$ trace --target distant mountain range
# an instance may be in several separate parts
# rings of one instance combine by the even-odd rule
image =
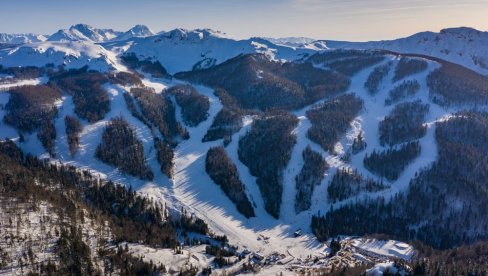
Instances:
[[[462,27],[460,28],[451,28],[442,30],[438,33],[432,32],[421,32],[408,37],[393,40],[362,42],[356,42],[334,41],[326,40],[325,43],[329,49],[347,48],[358,49],[384,49],[402,53],[408,53],[423,54],[436,57],[464,65],[469,68],[484,74],[488,74],[488,33],[471,28]]]
[[[125,32],[117,31],[110,29],[99,29],[86,24],[77,24],[66,29],[62,29],[51,35],[23,34],[12,34],[0,33],[0,43],[19,44],[48,41],[89,41],[98,43],[119,40],[125,40],[137,37],[147,37],[155,34],[145,25],[137,25]]]
[[[426,32],[391,41],[351,42],[297,38],[264,38],[234,39],[214,29],[177,29],[156,33],[140,24],[125,32],[77,24],[48,36],[28,34],[0,34],[0,139],[0,170],[0,274],[24,273],[57,274],[191,275],[242,274],[276,275],[282,273],[310,274],[379,275],[387,270],[404,275],[431,275],[433,270],[443,275],[481,274],[486,268],[488,238],[486,212],[488,205],[488,102],[488,33],[468,28],[445,29],[438,33]],[[82,264],[85,272],[71,272]],[[479,241],[476,248],[464,247]]]
[[[339,41],[331,40],[316,40],[311,38],[301,37],[273,38],[252,38],[245,40],[236,40],[229,37],[220,32],[207,29],[191,30],[177,29],[155,33],[144,25],[137,25],[125,32],[117,31],[110,29],[100,29],[84,24],[77,24],[66,29],[62,29],[51,35],[21,34],[0,34],[0,43],[13,44],[39,43],[46,41],[66,42],[75,41],[98,43],[106,43],[131,40],[136,41],[128,49],[142,57],[159,59],[163,63],[167,62],[170,71],[186,70],[195,64],[198,68],[213,65],[221,62],[239,53],[262,52],[267,52],[279,59],[283,58],[288,59],[291,55],[295,58],[300,55],[312,51],[318,51],[343,48],[356,49],[383,49],[403,53],[423,54],[444,59],[452,62],[461,64],[482,74],[488,75],[488,33],[470,28],[465,27],[444,29],[439,32],[421,32],[408,37],[391,40],[360,42]],[[178,45],[170,48],[180,48],[177,52],[170,50],[165,58],[161,53],[156,53],[158,48],[163,47],[167,48],[169,44]],[[173,69],[175,63],[171,60],[184,58],[187,62],[183,69],[177,66]],[[106,47],[121,47],[121,44],[111,44]],[[137,40],[139,38],[149,38],[146,40]],[[284,47],[294,49],[284,50]],[[196,44],[202,44],[198,48]]]
[[[300,37],[278,38],[268,38],[271,42],[281,45],[300,48],[306,48],[319,50],[338,49],[382,49],[402,53],[407,53],[422,54],[440,58],[456,63],[461,64],[469,68],[484,74],[488,74],[488,32],[465,27],[443,29],[439,32],[422,32],[403,38],[388,40],[360,42],[339,41],[331,40],[316,40],[309,38]]]

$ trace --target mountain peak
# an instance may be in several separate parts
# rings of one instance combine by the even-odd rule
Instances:
[[[482,33],[482,32],[476,29],[469,27],[456,27],[452,28],[446,28],[441,30],[440,33],[443,34],[478,34]]]
[[[130,29],[130,30],[137,31],[144,31],[151,30],[145,25],[141,24],[137,24]]]
[[[68,29],[76,29],[83,30],[81,29],[91,30],[95,29],[95,28],[87,24],[83,23],[77,23],[79,24],[75,24],[69,27],[71,28]]]
[[[190,30],[182,28],[177,28],[170,31],[161,33],[162,37],[177,41],[180,40],[186,40],[195,41],[204,40],[210,38],[226,38],[225,33],[207,28]]]
[[[138,24],[133,27],[127,32],[126,33],[130,32],[134,37],[144,37],[154,35],[154,32],[151,30],[146,26],[141,24]]]
[[[154,32],[150,30],[147,26],[140,24],[138,24],[133,27],[127,31],[116,37],[114,40],[118,40],[120,41],[130,39],[136,37],[146,37],[154,35]]]
[[[69,29],[62,29],[50,36],[48,40],[53,41],[81,41],[104,42],[113,39],[122,33],[115,31],[111,29],[99,29],[91,26],[87,24],[79,23],[69,27]]]

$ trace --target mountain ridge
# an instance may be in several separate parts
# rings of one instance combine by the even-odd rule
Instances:
[[[0,132],[10,139],[0,143],[0,159],[15,147],[44,161],[26,158],[25,166],[43,162],[46,172],[51,165],[68,164],[95,182],[101,179],[117,181],[131,193],[144,196],[143,203],[162,211],[153,217],[164,227],[168,213],[180,214],[184,220],[175,223],[187,229],[174,236],[181,244],[160,240],[156,234],[149,243],[122,237],[114,242],[144,260],[181,270],[189,263],[200,271],[275,274],[282,271],[329,273],[339,266],[365,270],[373,265],[394,267],[407,272],[421,260],[411,245],[422,251],[422,243],[444,250],[486,240],[483,217],[488,201],[486,197],[488,159],[486,141],[488,125],[488,76],[464,65],[469,58],[456,62],[422,53],[405,53],[368,44],[372,49],[352,49],[342,42],[335,48],[320,40],[308,48],[279,45],[262,38],[237,40],[210,29],[187,30],[180,28],[143,37],[137,34],[149,34],[144,26],[135,26],[124,40],[103,40],[116,31],[77,24],[73,31],[76,40],[35,42],[0,48]],[[424,32],[396,43],[408,50],[411,45],[438,45],[437,50],[450,45],[445,41],[457,41],[452,48],[465,44],[476,50],[485,33],[462,28],[447,29],[441,33]],[[5,169],[2,185],[9,190],[10,162],[0,163]],[[152,229],[142,228],[129,234],[151,233]],[[117,209],[118,204],[106,204],[105,210]],[[392,263],[398,257],[406,265]],[[116,215],[127,216],[122,207]]]
[[[355,42],[324,40],[327,47],[331,49],[345,48],[358,49],[384,49],[402,53],[423,54],[440,58],[456,63],[458,63],[488,76],[488,49],[483,46],[488,44],[488,33],[467,27],[459,27],[457,28],[449,28],[443,29],[439,32],[420,32],[407,37],[391,40],[372,41],[362,42]]]

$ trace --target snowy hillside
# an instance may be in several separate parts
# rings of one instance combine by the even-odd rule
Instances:
[[[210,107],[208,119],[196,127],[187,127],[191,139],[183,141],[176,147],[174,165],[176,174],[170,179],[160,173],[154,156],[155,152],[150,137],[150,131],[142,122],[131,116],[124,103],[123,94],[130,91],[128,87],[110,85],[103,87],[109,92],[112,107],[105,119],[94,124],[86,124],[80,138],[81,146],[79,153],[72,158],[64,141],[64,115],[74,116],[72,97],[64,97],[60,104],[61,116],[55,122],[57,132],[61,134],[56,141],[57,159],[84,168],[88,168],[105,176],[137,188],[142,193],[164,202],[176,210],[183,207],[207,221],[213,230],[226,235],[235,245],[266,255],[276,252],[298,258],[304,258],[309,255],[320,256],[326,248],[316,240],[310,232],[310,217],[314,214],[327,212],[331,206],[336,206],[359,199],[366,195],[377,197],[389,197],[395,193],[405,191],[409,179],[413,178],[417,171],[435,161],[435,143],[433,139],[433,123],[449,114],[449,111],[436,107],[428,114],[428,134],[420,140],[423,146],[421,156],[409,165],[399,180],[388,183],[389,188],[376,193],[361,193],[346,200],[335,204],[329,201],[326,193],[327,187],[335,171],[350,167],[373,179],[380,179],[364,168],[362,161],[364,154],[383,148],[378,142],[378,124],[392,109],[381,106],[387,93],[396,84],[389,78],[381,83],[381,93],[373,97],[366,92],[364,84],[373,68],[367,68],[352,78],[350,90],[365,101],[365,108],[352,123],[347,133],[336,145],[338,154],[330,154],[308,139],[306,134],[311,125],[310,121],[305,115],[312,105],[292,113],[300,119],[299,125],[293,132],[298,140],[284,174],[284,183],[283,204],[280,219],[275,220],[264,209],[260,192],[256,185],[256,178],[249,174],[249,170],[239,159],[237,152],[239,137],[245,134],[254,117],[244,117],[244,127],[234,135],[226,150],[237,167],[246,189],[256,207],[256,218],[246,219],[237,212],[233,204],[205,173],[204,158],[207,151],[211,146],[221,145],[220,141],[201,143],[202,138],[222,106],[220,100],[214,95],[212,90],[204,87],[197,87],[198,91],[210,99]],[[145,152],[156,175],[154,180],[146,182],[127,175],[95,158],[94,151],[101,137],[103,128],[108,120],[123,113],[129,123],[135,128],[138,136],[143,142]],[[312,195],[312,209],[297,214],[293,208],[296,195],[294,178],[303,165],[302,151],[306,146],[310,146],[324,157],[330,167],[321,183]],[[183,43],[182,48],[199,45],[189,43],[206,39],[211,43],[215,43],[216,37],[201,37],[194,32],[187,35],[179,31],[168,34],[164,38],[176,45]],[[348,164],[343,159],[357,134],[362,131],[368,145],[367,151],[353,157]],[[437,68],[437,64],[431,62],[427,71],[410,77],[421,82],[421,89],[417,96],[424,101],[429,102],[425,78],[428,73]],[[42,156],[46,156],[34,135],[29,135],[21,146],[28,151]],[[145,86],[161,88],[174,85],[178,83],[146,78]],[[398,63],[398,58],[389,55],[385,62]],[[299,228],[305,233],[300,237],[294,237],[294,232]],[[158,43],[150,39],[141,40],[145,43]],[[376,246],[354,244],[361,248]],[[222,43],[240,43],[227,40]],[[12,138],[17,138],[14,131]],[[178,112],[177,118],[182,118]]]
[[[280,45],[295,47],[301,47],[306,44],[316,41],[316,39],[314,39],[306,37],[287,37],[279,38],[263,37],[263,39],[265,39],[275,44]]]
[[[64,65],[67,69],[72,68],[80,68],[87,65],[92,69],[102,71],[106,71],[114,69],[123,70],[124,66],[117,64],[117,58],[115,54],[105,49],[101,46],[87,41],[67,41],[61,42],[47,41],[35,43],[24,44],[11,49],[4,49],[0,50],[0,64],[6,67],[25,66],[35,66],[42,67],[50,64],[55,66]]]
[[[31,34],[12,34],[0,33],[0,43],[13,44],[20,44],[37,42],[41,42],[47,40],[47,37],[43,35]]]
[[[112,180],[145,197],[140,205],[155,207],[157,215],[148,216],[158,220],[151,228],[163,227],[171,238],[161,242],[148,230],[148,237],[139,237],[129,228],[115,232],[127,252],[147,262],[163,265],[176,273],[183,268],[202,270],[210,268],[219,273],[329,273],[338,268],[360,268],[373,274],[395,266],[394,261],[416,262],[417,252],[408,242],[418,240],[430,246],[443,248],[488,238],[480,217],[488,205],[488,163],[486,142],[488,130],[488,114],[482,112],[488,105],[488,77],[429,55],[446,59],[488,75],[487,33],[465,28],[444,30],[439,33],[422,33],[400,40],[362,43],[322,41],[300,38],[235,40],[220,32],[207,29],[186,30],[182,28],[156,34],[141,24],[124,33],[78,24],[52,35],[48,41],[29,42],[0,50],[0,136],[11,139],[25,152],[59,165],[67,164],[90,172],[90,181]],[[384,51],[337,49],[333,48],[375,48],[426,55],[398,54]],[[0,157],[17,163],[9,150],[1,147]],[[117,209],[123,202],[104,205],[106,198],[96,197],[108,210]],[[46,216],[46,209],[37,210],[25,211],[31,216]],[[6,162],[0,165],[0,174],[12,171]],[[218,149],[221,158],[208,158],[212,149]],[[437,227],[446,217],[450,222],[445,228]],[[242,213],[242,202],[247,202],[248,214]],[[167,224],[172,214],[181,219]],[[117,216],[127,217],[127,211],[118,211]],[[21,169],[33,170],[26,161]],[[41,222],[37,218],[32,220],[36,228]],[[7,253],[16,257],[17,248]],[[143,172],[132,170],[138,164]],[[9,218],[0,216],[4,225]],[[90,70],[67,70],[86,67]],[[140,214],[133,219],[148,218]]]
[[[86,24],[77,24],[72,26],[68,29],[62,29],[48,37],[48,41],[89,41],[97,43],[112,41],[125,40],[133,38],[142,37],[147,37],[155,34],[146,26],[142,25],[136,25],[127,31],[125,32],[117,31],[110,29],[100,29],[90,26]]]
[[[285,46],[279,46],[260,38],[253,38],[245,40],[235,40],[227,37],[222,33],[207,29],[188,30],[182,29],[177,29],[142,39],[136,39],[130,42],[125,53],[135,53],[139,59],[150,59],[159,61],[166,69],[171,74],[182,71],[189,71],[195,68],[206,68],[223,62],[231,58],[241,54],[254,53],[263,53],[277,60],[293,60],[302,58],[313,53],[313,50],[305,49],[295,49]],[[121,44],[112,43],[105,46],[109,49],[113,47],[121,47]]]
[[[56,131],[61,134],[56,138],[57,160],[82,168],[87,168],[98,174],[138,189],[140,193],[164,203],[172,210],[178,210],[183,207],[199,217],[204,218],[214,232],[221,234],[225,234],[233,244],[270,259],[273,266],[265,266],[263,271],[285,271],[289,269],[315,269],[332,266],[336,259],[316,266],[312,258],[324,259],[327,254],[328,247],[315,239],[309,229],[309,220],[311,215],[318,212],[326,212],[330,205],[324,192],[334,170],[348,165],[341,161],[339,156],[330,155],[306,139],[305,134],[310,123],[303,113],[309,107],[295,113],[301,121],[295,132],[299,140],[295,148],[291,162],[286,169],[285,180],[284,206],[280,219],[275,220],[264,209],[260,192],[256,185],[255,178],[249,174],[248,168],[239,161],[237,151],[239,138],[251,127],[252,117],[244,118],[244,128],[234,136],[226,151],[237,166],[247,191],[256,206],[256,218],[246,219],[237,212],[233,204],[205,173],[204,162],[205,154],[210,147],[221,144],[221,142],[201,143],[202,137],[222,105],[211,89],[197,86],[198,91],[209,98],[211,105],[208,119],[196,127],[188,127],[190,139],[182,142],[175,150],[175,176],[171,180],[159,172],[149,129],[137,119],[131,116],[124,102],[123,94],[129,92],[129,87],[111,85],[104,87],[109,93],[112,105],[112,109],[105,119],[94,124],[84,123],[84,128],[80,138],[81,149],[73,158],[69,153],[64,132],[64,115],[74,116],[72,96],[65,96],[59,104],[60,113],[55,122]],[[95,158],[94,151],[101,138],[103,129],[108,120],[122,114],[135,129],[144,146],[151,167],[156,174],[154,181],[143,181],[127,175]],[[293,178],[302,164],[300,152],[306,145],[310,145],[324,156],[332,168],[317,189],[313,196],[313,209],[296,215],[293,209],[295,194]],[[374,146],[375,130],[362,124],[377,124],[378,118],[387,114],[385,109],[364,110],[351,127],[351,131],[337,146],[347,148],[358,127],[362,128],[369,142]],[[389,259],[392,255],[390,247],[397,248],[398,252],[408,257],[412,249],[401,243],[393,242],[386,244],[367,241],[363,243],[356,242],[352,244],[365,252],[370,251],[375,254],[383,254]],[[141,254],[155,263],[172,264],[173,255],[170,250],[157,250],[134,244],[130,249],[136,256]],[[47,156],[35,135],[30,134],[20,144],[24,150],[43,157]],[[354,79],[351,89],[355,89],[368,102],[374,103],[361,87],[369,69]],[[144,84],[150,87],[162,88],[179,84],[174,82],[151,79],[145,79]],[[205,258],[201,248],[188,248],[197,258],[196,264],[207,265],[209,260]],[[404,178],[412,177],[414,170],[431,162],[429,158],[418,160]],[[360,254],[352,258],[346,253],[343,263],[352,264],[362,261]],[[17,133],[4,124],[1,132],[10,133],[9,137],[18,140]],[[395,188],[377,195],[388,194],[402,189],[403,183],[398,183]],[[294,232],[300,228],[303,232],[302,237],[294,237]],[[365,173],[361,164],[351,163]],[[392,84],[385,84],[385,88]],[[8,98],[1,103],[5,104]],[[178,112],[177,117],[182,118]]]
[[[462,27],[456,28],[443,29],[439,33],[431,32],[421,32],[408,37],[392,40],[381,41],[359,42],[331,41],[325,41],[327,47],[333,49],[342,48],[365,49],[384,49],[402,53],[410,53],[423,54],[436,57],[462,65],[483,74],[488,75],[488,32],[479,31],[471,28]]]
[[[63,29],[52,35],[44,42],[36,42],[24,44],[14,49],[4,50],[0,53],[0,64],[7,66],[45,66],[46,64],[65,65],[69,68],[78,68],[88,64],[93,69],[106,71],[113,67],[117,67],[117,55],[134,54],[141,60],[148,60],[159,61],[170,74],[201,68],[207,68],[225,61],[240,54],[257,53],[263,53],[273,59],[280,60],[293,60],[302,59],[314,53],[317,49],[313,47],[305,48],[296,48],[278,45],[261,38],[253,38],[245,40],[236,40],[229,38],[223,33],[207,29],[190,30],[178,29],[153,35],[152,31],[144,25],[137,25],[126,32],[117,32],[110,29],[98,29],[85,24],[72,25],[69,29]]]
[[[83,41],[102,42],[110,40],[116,37],[122,33],[111,29],[98,29],[93,27],[86,24],[77,24],[72,26],[68,29],[62,29],[48,37],[48,41]]]

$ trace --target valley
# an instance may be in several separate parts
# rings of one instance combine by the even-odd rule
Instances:
[[[162,218],[158,227],[171,227],[172,237],[180,245],[164,246],[117,237],[118,233],[107,233],[104,238],[112,249],[121,246],[125,253],[175,273],[185,271],[204,273],[208,269],[218,274],[258,273],[279,274],[331,273],[340,268],[384,271],[385,267],[409,273],[423,259],[417,241],[441,251],[486,240],[486,223],[478,219],[484,216],[486,185],[483,172],[459,162],[450,168],[446,159],[466,150],[466,164],[485,165],[485,154],[486,105],[484,101],[488,79],[481,68],[478,72],[438,58],[379,50],[328,49],[322,50],[271,42],[263,39],[234,40],[209,29],[187,30],[179,29],[156,35],[142,25],[123,33],[76,25],[52,35],[45,41],[34,41],[0,50],[0,134],[3,146],[13,142],[26,156],[20,161],[10,156],[9,146],[0,152],[4,159],[4,190],[14,174],[8,162],[26,170],[39,185],[58,192],[54,179],[36,176],[38,167],[31,167],[29,155],[57,168],[69,166],[101,183],[112,182],[150,201]],[[89,237],[98,223],[117,228],[104,219],[82,223],[85,242],[91,242],[92,260],[101,271],[106,271],[96,252],[104,243]],[[29,211],[28,200],[19,207],[37,225],[37,217],[45,217],[51,200],[44,197],[41,210]],[[466,171],[465,180],[435,181],[436,176],[449,169]],[[217,147],[228,157],[225,164],[216,159],[211,173],[205,163],[210,150]],[[37,248],[39,264],[57,258],[44,252],[57,244],[56,240]],[[75,201],[88,214],[98,207],[93,207],[82,189]],[[0,267],[0,274],[7,274],[19,268],[19,262],[11,261]],[[415,198],[425,199],[426,216],[416,214]],[[81,122],[74,133],[67,133],[67,118]],[[16,194],[10,198],[1,196],[2,212],[10,213],[7,202],[15,200]],[[18,222],[17,236],[29,231],[29,225]],[[454,217],[462,213],[467,223],[455,218],[443,228],[445,217]],[[13,235],[13,228],[2,227],[3,236]],[[12,260],[23,254],[10,250],[8,254]],[[462,128],[463,123],[473,124],[473,131]],[[468,91],[465,97],[455,94],[464,89]],[[235,166],[227,175],[218,172]],[[230,174],[234,179],[226,179],[214,180]],[[241,184],[242,192],[231,194]],[[455,202],[457,206],[447,206],[447,202]],[[2,216],[2,224],[9,218]]]

